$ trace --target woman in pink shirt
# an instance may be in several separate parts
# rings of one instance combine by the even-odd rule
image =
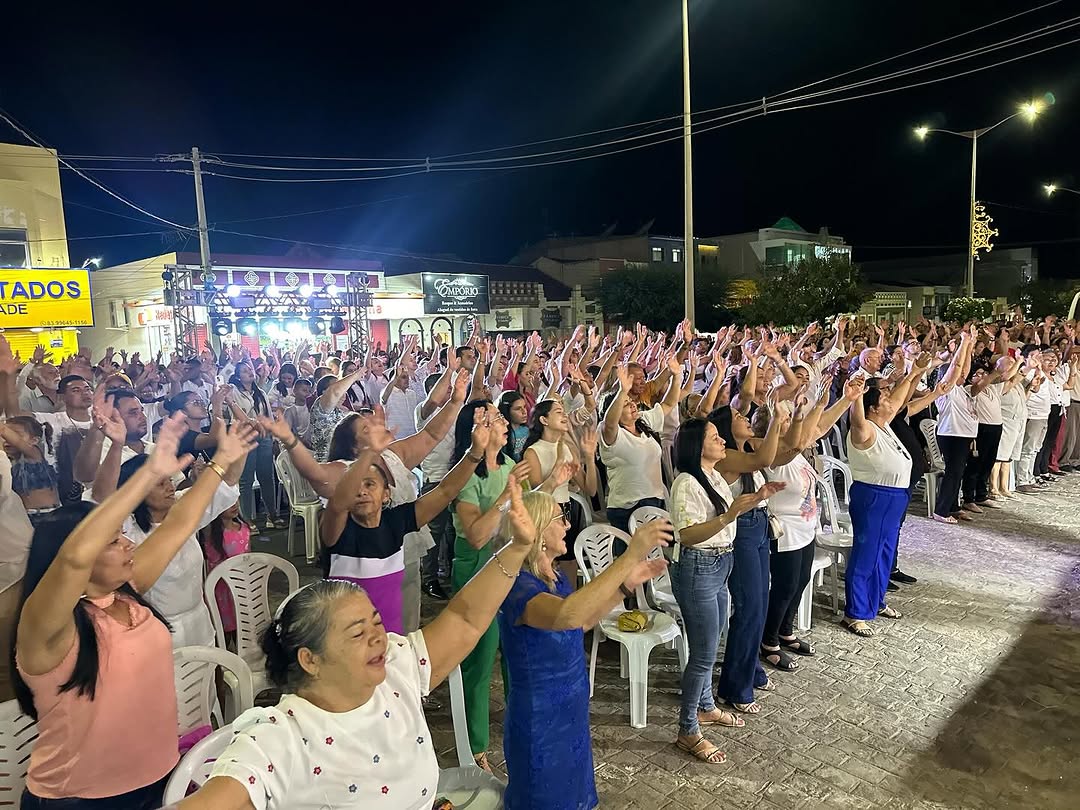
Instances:
[[[138,548],[119,531],[123,522],[152,489],[191,463],[190,454],[177,458],[177,445],[186,428],[181,414],[166,421],[150,459],[97,508],[85,502],[57,510],[35,531],[24,580],[24,595],[14,645],[16,694],[23,711],[37,720],[39,735],[31,755],[21,810],[62,806],[69,809],[150,810],[159,807],[166,779],[177,762],[177,713],[169,628],[160,614],[142,598],[196,528],[197,521],[230,466],[241,465],[254,444],[255,428],[239,424],[224,437],[207,469],[200,475],[180,509],[172,509],[159,527]]]

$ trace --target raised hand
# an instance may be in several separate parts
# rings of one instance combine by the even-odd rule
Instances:
[[[264,415],[260,415],[257,420],[258,424],[271,435],[283,443],[289,444],[294,437],[292,429],[286,421],[282,418],[280,414],[275,414],[273,418]]]
[[[570,481],[577,473],[580,469],[580,465],[576,462],[560,462],[555,465],[551,473],[551,477],[556,488],[560,487]]]
[[[17,375],[20,369],[20,365],[16,357],[12,352],[10,345],[6,337],[0,334],[0,373],[6,373],[10,375]]]
[[[95,408],[93,416],[95,425],[115,444],[125,444],[127,440],[127,429],[122,417],[112,404],[105,400],[100,407]]]
[[[640,525],[631,538],[628,550],[636,559],[644,560],[654,548],[669,546],[674,539],[674,529],[670,521],[663,519],[657,519]]]
[[[594,459],[595,457],[598,445],[598,433],[595,428],[591,427],[583,432],[579,440],[578,444],[583,458]]]
[[[486,407],[479,407],[474,410],[474,417],[471,438],[470,454],[474,456],[483,456],[486,452],[491,435],[491,418]]]
[[[628,393],[632,386],[632,378],[629,370],[625,364],[621,364],[616,366],[615,372],[617,381],[621,389],[624,393]]]
[[[849,379],[844,386],[844,398],[850,402],[855,402],[863,395],[865,388],[865,378],[861,376]]]
[[[257,444],[258,429],[251,421],[246,422],[234,422],[223,435],[219,435],[214,460],[226,467],[244,458]]]
[[[386,427],[385,418],[385,411],[381,405],[376,405],[372,413],[367,415],[363,415],[359,417],[363,422],[362,434],[367,448],[379,455],[395,441],[395,435]]]
[[[459,405],[465,402],[467,392],[472,376],[466,369],[459,369],[455,374],[453,381],[453,386],[451,394],[451,402]]]
[[[507,513],[507,519],[511,534],[511,538],[514,544],[531,548],[535,540],[536,534],[536,527],[523,502],[521,485],[516,476],[511,475],[507,484],[510,495],[510,503]]]
[[[184,414],[177,412],[165,420],[160,428],[157,441],[144,467],[152,473],[160,480],[171,477],[185,469],[192,462],[192,454],[186,454],[178,457],[179,444],[180,440],[187,432]]]
[[[624,587],[629,591],[633,591],[642,584],[664,573],[668,564],[664,557],[645,559],[637,564],[623,583]]]

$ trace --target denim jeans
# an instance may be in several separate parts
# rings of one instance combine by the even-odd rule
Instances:
[[[680,550],[680,560],[670,568],[672,588],[681,612],[689,651],[689,659],[681,681],[680,734],[693,736],[699,733],[698,712],[709,712],[715,709],[712,682],[712,673],[716,658],[721,630],[728,617],[728,582],[735,556],[730,550],[720,555],[715,551],[684,546]]]
[[[421,571],[423,584],[437,583],[441,580],[450,580],[450,563],[453,553],[455,535],[450,507],[440,513],[427,524],[431,532],[435,546],[428,550],[421,562]],[[439,485],[440,481],[426,481],[420,496],[430,493]]]
[[[606,513],[609,524],[625,532],[629,532],[629,518],[636,509],[645,506],[651,506],[665,509],[666,504],[662,498],[645,498],[626,508],[607,507]],[[619,556],[626,551],[626,544],[617,538],[613,544],[614,555]]]
[[[168,775],[157,782],[118,796],[93,799],[80,798],[44,799],[33,796],[28,790],[24,790],[19,806],[21,810],[157,810],[161,805],[165,788],[169,777]]]
[[[722,699],[731,703],[751,703],[754,699],[753,689],[765,685],[768,679],[761,665],[759,655],[769,595],[770,567],[770,551],[767,528],[766,509],[756,508],[738,517],[733,566],[729,586],[734,609],[730,622],[722,669],[716,692]]]
[[[257,475],[260,488],[260,494],[267,516],[276,516],[278,511],[273,464],[273,437],[259,438],[255,448],[248,454],[239,483],[240,489],[240,511],[245,521],[254,523],[256,515],[256,504],[253,486]]]

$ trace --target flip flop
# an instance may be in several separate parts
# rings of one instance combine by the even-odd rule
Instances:
[[[719,748],[702,736],[692,745],[687,744],[678,739],[675,746],[680,750],[707,764],[715,765],[724,764],[726,761],[726,756]]]
[[[841,621],[841,625],[850,632],[858,636],[865,638],[873,637],[876,633],[871,626],[864,620],[850,620],[846,618]]]

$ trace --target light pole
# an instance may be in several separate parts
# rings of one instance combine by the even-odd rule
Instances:
[[[974,243],[976,207],[977,150],[979,137],[1018,116],[1023,116],[1031,122],[1041,113],[1045,106],[1044,102],[1036,100],[1024,104],[1015,112],[990,126],[964,131],[956,131],[930,127],[924,124],[915,128],[914,133],[922,141],[931,133],[941,133],[970,139],[972,143],[970,188],[969,195],[969,218],[967,264],[965,282],[967,297],[974,297],[974,262],[975,254]]]
[[[688,0],[682,0],[682,46],[683,92],[684,196],[684,257],[685,317],[693,323],[695,312],[694,267],[696,256],[693,231],[692,154],[689,37]]]

